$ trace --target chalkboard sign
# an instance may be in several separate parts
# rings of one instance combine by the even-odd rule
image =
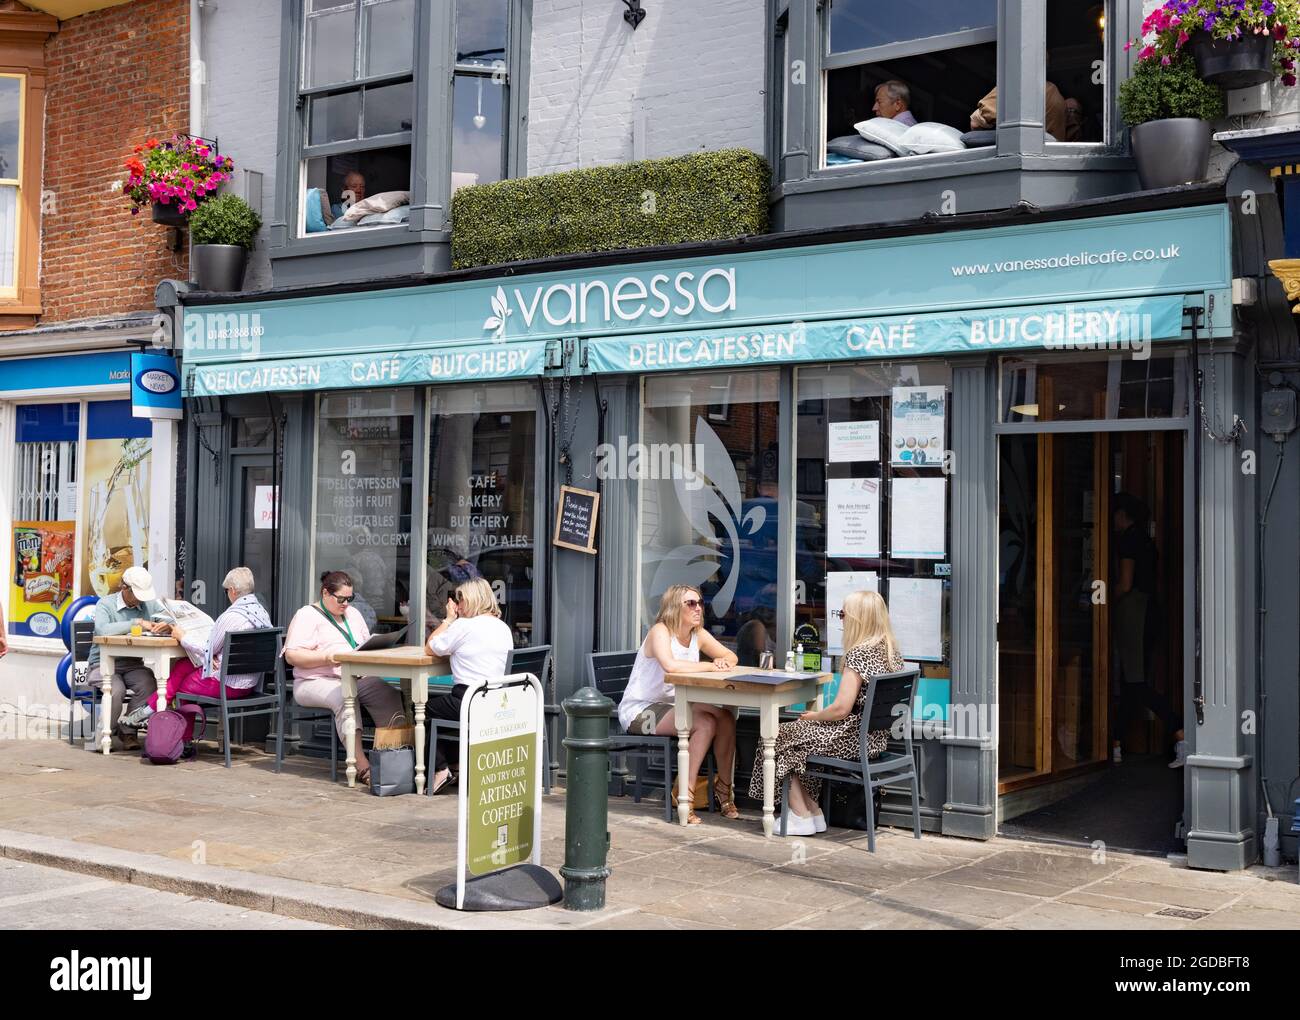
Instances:
[[[595,541],[598,508],[600,497],[599,493],[569,486],[560,486],[560,501],[557,512],[553,545],[591,554],[596,554]]]

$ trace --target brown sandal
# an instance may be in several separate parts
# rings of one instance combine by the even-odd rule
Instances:
[[[739,820],[741,816],[734,802],[732,795],[732,783],[721,781],[720,777],[715,777],[714,784],[714,792],[718,810],[723,817],[730,820]]]
[[[671,801],[674,812],[678,812],[679,804],[679,798],[677,784],[674,783],[671,793]],[[687,825],[698,825],[703,823],[692,807],[688,814]],[[677,820],[680,821],[680,816]]]

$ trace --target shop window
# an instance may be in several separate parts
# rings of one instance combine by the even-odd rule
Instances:
[[[1008,358],[1003,361],[1001,383],[1001,420],[1005,423],[1033,423],[1055,421],[1182,418],[1188,415],[1187,364],[1182,352],[1156,356],[1148,351],[1148,356],[1114,355],[1069,361],[1040,361]]]
[[[823,99],[827,166],[863,165],[908,156],[991,145],[989,137],[955,137],[972,131],[972,115],[997,82],[997,0],[947,0],[924,4],[883,4],[873,0],[836,0],[829,4]],[[907,145],[897,155],[878,148],[864,152],[855,125],[882,115],[904,123],[938,123],[954,129],[938,138],[915,138],[916,151]]]
[[[765,371],[713,376],[663,376],[645,380],[642,431],[645,461],[635,469],[640,479],[642,632],[654,621],[662,592],[676,583],[699,588],[705,602],[705,624],[722,642],[740,653],[742,663],[756,664],[759,651],[776,649],[776,624],[779,518],[779,372]]]
[[[1105,68],[1106,52],[1106,5],[1096,0],[1053,0],[1047,6],[1047,78],[1061,95],[1063,129],[1056,141],[1074,143],[1099,143],[1105,141],[1108,109]],[[1053,125],[1048,123],[1049,134],[1054,134]],[[1048,109],[1049,119],[1055,111]]]
[[[85,532],[82,553],[82,591],[103,598],[117,590],[123,573],[132,566],[148,567],[151,446],[152,424],[149,419],[133,418],[130,400],[91,402],[86,405],[86,438],[82,489],[85,505],[82,514]]]
[[[517,647],[534,644],[535,526],[537,400],[535,388],[527,383],[478,387],[435,388],[431,393],[429,452],[428,562],[426,571],[428,627],[444,614],[447,600],[460,582],[477,577],[486,578],[495,592],[502,619],[511,627]]]
[[[798,369],[795,501],[795,636],[821,667],[839,673],[844,652],[842,620],[835,615],[851,591],[874,590],[885,598],[904,657],[922,668],[922,717],[943,720],[950,693],[951,504],[949,370],[944,362],[841,365]]]
[[[393,630],[408,623],[414,422],[414,396],[412,390],[394,389],[325,394],[320,398],[317,433],[317,474],[312,592],[316,592],[318,576],[326,570],[342,570],[352,576],[356,607],[373,633]]]
[[[21,161],[21,138],[23,118],[23,78],[15,75],[0,75],[0,297],[14,298],[17,294],[18,256],[22,166]]]
[[[307,0],[304,22],[303,69],[298,101],[304,113],[302,234],[397,225],[407,222],[410,204],[412,135],[415,110],[413,63],[416,16],[415,0]],[[353,205],[368,199],[377,207],[363,215],[348,215]]]
[[[452,154],[452,190],[465,185],[489,183],[503,179],[505,172],[509,82],[511,69],[508,63],[509,0],[456,0],[456,57],[453,89]]]

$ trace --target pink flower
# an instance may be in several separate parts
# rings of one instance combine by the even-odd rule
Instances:
[[[1171,65],[1171,57],[1168,55],[1166,55],[1161,58],[1161,65]]]
[[[1151,58],[1155,53],[1155,47],[1152,45],[1148,45],[1139,52],[1139,60],[1146,60]]]
[[[1296,74],[1288,72],[1282,75],[1281,80],[1283,85],[1289,87],[1295,86],[1297,81]]]

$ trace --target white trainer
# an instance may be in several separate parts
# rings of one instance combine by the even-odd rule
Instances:
[[[785,835],[790,836],[808,836],[815,835],[817,831],[813,818],[800,815],[791,809],[788,814]],[[781,825],[778,817],[775,832],[776,836],[781,834]]]
[[[1188,754],[1188,746],[1186,740],[1180,740],[1175,743],[1174,753],[1176,754],[1174,760],[1168,763],[1167,767],[1172,769],[1184,767]]]
[[[811,816],[814,824],[816,833],[822,833],[828,830],[828,826],[823,813],[819,809]]]

